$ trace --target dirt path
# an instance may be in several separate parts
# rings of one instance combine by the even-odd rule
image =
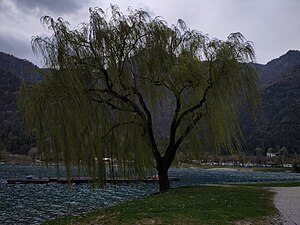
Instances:
[[[300,187],[275,187],[277,188],[272,188],[276,193],[274,200],[275,205],[281,213],[283,222],[284,225],[300,225]]]

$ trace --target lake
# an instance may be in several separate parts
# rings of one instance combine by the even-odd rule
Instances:
[[[39,224],[46,220],[68,215],[89,212],[98,208],[109,206],[116,203],[152,194],[158,191],[158,184],[135,184],[113,185],[108,186],[104,189],[91,188],[88,184],[73,185],[70,189],[67,185],[54,183],[48,184],[28,184],[24,185],[20,184],[6,184],[6,179],[16,177],[25,177],[26,175],[43,176],[57,176],[55,167],[29,166],[19,166],[0,165],[0,224],[4,225],[9,224]],[[207,184],[235,183],[252,182],[300,181],[300,174],[281,172],[274,173],[270,172],[235,171],[217,170],[205,170],[197,168],[174,168],[170,170],[169,175],[179,177],[181,181],[172,183],[172,187],[192,185]]]

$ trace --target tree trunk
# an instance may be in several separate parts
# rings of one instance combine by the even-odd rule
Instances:
[[[160,191],[165,191],[170,189],[170,184],[168,176],[168,170],[169,168],[162,166],[158,166],[160,167],[157,167],[158,172],[159,180]]]

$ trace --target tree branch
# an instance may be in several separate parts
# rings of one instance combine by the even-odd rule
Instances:
[[[157,86],[163,86],[167,88],[169,90],[173,92],[173,90],[166,84],[167,83],[161,80],[156,80],[152,78],[148,77],[136,76],[137,78],[148,81],[153,84]]]
[[[190,132],[197,124],[204,115],[205,114],[200,113],[187,127],[184,132],[184,134],[179,137],[176,142],[174,146],[175,151],[176,153],[176,151],[185,138],[187,137]]]
[[[174,146],[175,142],[177,127],[178,129],[178,125],[177,121],[178,117],[181,107],[181,102],[180,97],[182,96],[175,94],[176,102],[176,106],[173,118],[171,125],[170,132],[169,146]],[[168,148],[165,154],[167,155],[170,148],[168,147]]]
[[[153,132],[152,119],[151,113],[147,107],[144,100],[142,95],[139,91],[138,89],[134,88],[134,90],[145,113],[147,118],[147,125],[148,133],[150,141],[152,152],[157,163],[161,161],[161,156],[158,149],[154,136]]]
[[[178,119],[177,121],[178,127],[184,117],[191,113],[192,113],[203,106],[206,101],[206,97],[207,93],[213,86],[214,85],[208,85],[204,92],[204,93],[198,104],[197,104],[194,106],[186,110],[182,113],[181,114]]]
[[[109,134],[110,133],[115,129],[121,126],[130,125],[135,124],[133,125],[137,125],[143,127],[143,125],[139,123],[132,121],[128,122],[125,122],[116,124],[107,131],[106,134],[101,137],[102,139],[106,138]]]

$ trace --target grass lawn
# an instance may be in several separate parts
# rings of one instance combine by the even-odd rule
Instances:
[[[252,187],[232,186],[228,187],[218,186],[196,186],[194,187],[186,187],[173,189],[167,192],[157,194],[144,198],[131,201],[96,211],[92,213],[82,215],[75,217],[67,217],[45,223],[46,224],[123,224],[187,224],[191,225],[196,224],[234,224],[235,221],[263,221],[266,217],[274,215],[277,211],[273,204],[273,197],[274,193],[266,189],[259,187]]]

